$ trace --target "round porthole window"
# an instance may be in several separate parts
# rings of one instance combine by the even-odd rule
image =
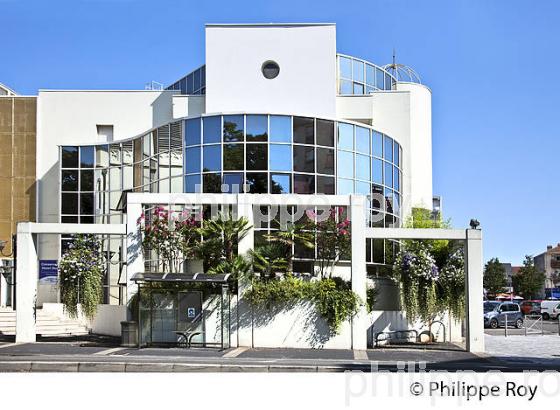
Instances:
[[[280,68],[279,66],[276,62],[272,61],[267,61],[263,63],[261,70],[265,78],[270,79],[272,79],[276,78],[279,74]]]

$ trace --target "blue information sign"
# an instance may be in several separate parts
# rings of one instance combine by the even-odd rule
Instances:
[[[39,282],[45,284],[56,284],[58,279],[58,260],[39,260]]]

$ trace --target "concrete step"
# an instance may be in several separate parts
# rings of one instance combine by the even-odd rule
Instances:
[[[89,330],[78,321],[68,318],[60,318],[56,316],[38,309],[37,312],[37,320],[36,333],[45,336],[70,335],[85,335],[89,333]],[[9,335],[14,335],[16,330],[16,312],[9,309],[2,309],[0,312],[0,334]]]

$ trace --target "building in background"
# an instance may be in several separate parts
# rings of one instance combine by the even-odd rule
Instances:
[[[544,288],[553,288],[559,284],[560,284],[560,243],[555,247],[548,245],[546,251],[538,255],[534,256],[534,264],[539,270],[545,273],[546,277]]]
[[[7,241],[2,251],[2,262],[0,280],[0,306],[11,306],[12,285],[11,257],[13,252],[11,239],[16,230],[16,223],[23,221],[35,221],[36,209],[36,127],[37,97],[29,96],[20,96],[4,85],[0,84],[0,143],[2,147],[0,154],[0,241]]]

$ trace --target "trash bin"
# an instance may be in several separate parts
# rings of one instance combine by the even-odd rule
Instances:
[[[121,321],[121,347],[138,347],[138,326],[137,322],[133,321]]]

